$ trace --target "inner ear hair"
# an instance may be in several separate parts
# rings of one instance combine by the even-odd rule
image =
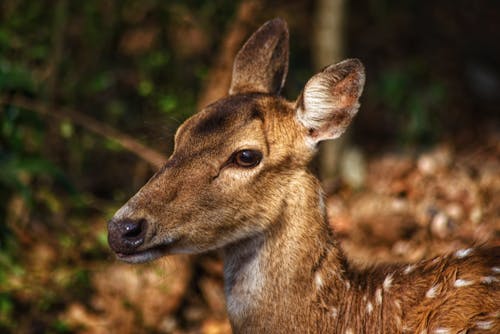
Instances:
[[[327,67],[321,72],[313,76],[307,83],[301,95],[297,101],[297,118],[302,125],[308,129],[308,133],[311,139],[316,143],[322,140],[337,138],[344,132],[359,108],[359,99],[362,93],[365,81],[364,67],[358,59],[348,59],[338,63]]]

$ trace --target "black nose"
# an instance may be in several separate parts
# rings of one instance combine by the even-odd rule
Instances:
[[[130,219],[124,219],[122,220],[112,220],[108,222],[108,242],[110,246],[115,252],[128,254],[129,253],[133,253],[138,247],[144,243],[145,237],[147,230],[147,221],[143,219],[134,220]]]

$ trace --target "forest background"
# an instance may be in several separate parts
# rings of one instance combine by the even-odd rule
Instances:
[[[284,95],[290,99],[296,98],[307,80],[321,67],[348,57],[360,58],[366,66],[367,82],[359,113],[344,140],[324,148],[312,168],[321,175],[328,196],[327,203],[330,220],[347,253],[359,263],[413,261],[476,243],[500,244],[500,2],[493,0],[464,1],[370,0],[294,0],[282,1],[235,0],[196,1],[123,0],[51,1],[5,0],[0,2],[0,333],[230,333],[224,307],[221,259],[217,253],[188,257],[174,256],[148,265],[130,266],[117,262],[107,246],[106,220],[142,186],[171,152],[175,130],[184,120],[205,105],[226,94],[233,57],[246,38],[266,20],[282,16],[289,24],[291,40],[290,68]]]

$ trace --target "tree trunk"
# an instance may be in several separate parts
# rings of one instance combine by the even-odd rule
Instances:
[[[344,53],[344,22],[345,0],[318,0],[316,5],[314,34],[313,59],[314,65],[318,71],[328,65],[342,60]],[[327,141],[320,144],[320,150],[318,163],[319,175],[322,181],[328,183],[332,181],[338,173],[339,163],[341,152],[346,140],[346,134],[335,141]]]

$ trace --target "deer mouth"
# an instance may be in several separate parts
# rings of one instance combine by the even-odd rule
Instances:
[[[156,245],[146,249],[129,253],[119,252],[115,252],[117,258],[122,261],[129,263],[142,263],[149,262],[161,257],[169,254],[174,244],[179,240],[175,239],[171,239],[158,245]]]

